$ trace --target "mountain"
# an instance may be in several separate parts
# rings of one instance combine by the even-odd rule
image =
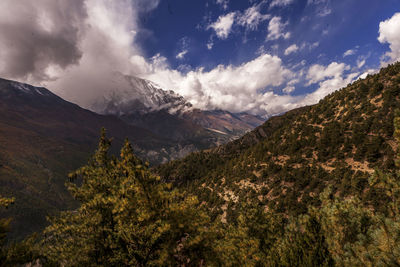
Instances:
[[[135,113],[146,113],[158,110],[165,110],[171,113],[180,112],[192,108],[192,105],[181,96],[172,91],[166,91],[156,84],[150,81],[136,77],[122,74],[120,73],[114,73],[110,82],[114,88],[110,88],[109,93],[98,97],[98,99],[92,104],[91,109],[100,114],[111,114],[120,116]]]
[[[371,75],[325,97],[318,104],[297,109],[280,116],[270,118],[262,125],[233,142],[208,150],[192,154],[184,158],[160,166],[154,170],[164,179],[199,195],[200,199],[218,207],[220,211],[229,215],[236,203],[247,196],[251,198],[258,198],[266,208],[292,214],[304,213],[310,205],[319,205],[319,195],[327,186],[331,186],[335,195],[344,197],[354,195],[360,196],[362,200],[378,209],[382,203],[383,195],[369,187],[369,178],[376,168],[389,172],[394,169],[394,158],[397,147],[393,139],[393,121],[396,110],[400,109],[400,62],[381,70],[377,75]]]
[[[195,108],[186,100],[181,96],[170,90],[164,90],[158,85],[150,81],[136,77],[115,73],[111,82],[113,87],[109,94],[103,96],[92,105],[91,109],[100,114],[111,114],[117,116],[129,124],[144,128],[170,139],[180,142],[184,142],[195,145],[193,150],[199,150],[208,148],[214,145],[219,145],[235,139],[264,122],[264,118],[245,113],[236,114],[220,110],[203,111]]]
[[[190,121],[212,131],[222,132],[228,135],[232,135],[236,140],[235,136],[239,137],[250,130],[260,125],[264,122],[263,118],[246,113],[232,113],[227,111],[221,110],[216,110],[204,111],[197,109],[195,109],[188,112],[183,113],[182,117],[189,121]]]
[[[113,137],[113,153],[117,153],[125,138],[131,140],[136,154],[154,165],[184,156],[192,152],[230,141],[233,135],[216,130],[207,129],[199,124],[191,122],[189,117],[184,118],[172,114],[172,109],[181,111],[192,106],[176,93],[164,91],[149,81],[123,76],[131,86],[141,89],[135,91],[140,97],[136,99],[130,99],[125,95],[120,95],[107,105],[102,111],[103,116],[66,101],[46,89],[0,78],[0,162],[0,195],[16,197],[14,213],[9,215],[14,218],[13,233],[22,236],[42,228],[46,224],[45,217],[62,209],[70,208],[74,205],[64,185],[68,173],[82,165],[86,161],[97,145],[100,129],[105,127],[109,136]],[[243,131],[248,130],[245,123],[241,122],[240,126]]]
[[[79,180],[68,185],[71,193],[82,205],[54,218],[37,244],[32,241],[5,248],[12,261],[24,263],[44,258],[47,263],[73,265],[90,265],[93,261],[102,266],[115,265],[166,265],[245,266],[394,266],[399,265],[400,201],[400,149],[400,63],[382,69],[380,73],[355,82],[321,100],[317,105],[300,108],[270,119],[255,130],[228,144],[196,153],[153,169],[161,175],[155,175],[134,155],[130,145],[124,146],[120,157],[107,157],[108,141],[104,135],[92,161],[81,170],[71,174]]]
[[[182,143],[178,144],[172,140],[158,135],[148,130],[128,124],[113,115],[100,115],[81,108],[60,98],[46,89],[12,81],[0,79],[0,195],[7,196],[12,196],[16,198],[15,209],[19,214],[11,214],[14,218],[13,233],[17,233],[22,236],[43,226],[45,222],[45,216],[61,209],[67,208],[74,204],[66,190],[64,185],[68,173],[82,165],[86,161],[97,145],[100,129],[105,127],[109,136],[113,136],[114,152],[119,153],[115,148],[119,148],[126,137],[133,142],[135,154],[155,164],[175,157],[179,157],[194,150],[189,144]]]

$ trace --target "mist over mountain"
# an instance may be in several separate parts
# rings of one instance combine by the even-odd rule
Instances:
[[[167,91],[162,88],[158,85],[150,81],[131,76],[115,73],[110,83],[110,90],[105,95],[101,96],[91,105],[91,109],[101,114],[111,114],[119,117],[128,123],[142,127],[163,135],[169,138],[174,138],[177,134],[183,136],[190,128],[197,129],[193,132],[203,131],[199,128],[201,128],[221,134],[226,137],[216,142],[219,144],[224,143],[223,139],[228,140],[236,138],[253,128],[261,124],[266,119],[246,113],[235,114],[227,111],[217,110],[200,110],[195,107],[183,97],[171,90]],[[177,126],[181,123],[182,127]]]

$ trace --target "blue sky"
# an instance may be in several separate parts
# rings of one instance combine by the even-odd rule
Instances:
[[[1,0],[0,5],[0,77],[8,78],[44,86],[66,99],[87,108],[115,90],[126,90],[130,88],[115,88],[114,73],[118,72],[151,80],[167,90],[173,90],[183,96],[197,108],[209,110],[222,109],[234,112],[247,112],[267,117],[301,106],[317,103],[323,97],[370,73],[374,73],[387,64],[400,60],[400,0],[238,0],[88,0],[62,1]]]
[[[203,108],[221,108],[233,111],[248,111],[262,115],[270,115],[303,105],[315,103],[322,97],[369,73],[375,72],[387,62],[397,61],[396,52],[388,58],[387,54],[394,46],[397,50],[397,38],[393,36],[393,27],[400,36],[400,26],[394,18],[400,8],[400,0],[370,1],[353,0],[343,1],[317,0],[252,0],[248,1],[220,0],[197,1],[161,0],[156,8],[150,12],[142,15],[140,22],[141,28],[135,40],[143,50],[143,56],[150,60],[155,55],[167,65],[171,75],[166,74],[162,75],[154,74],[145,76],[187,97],[197,105],[207,103]],[[235,71],[230,70],[258,59],[260,64],[278,67],[266,59],[259,59],[264,55],[269,55],[279,60],[279,70],[269,72],[268,67],[255,67],[256,71],[265,70],[265,75],[271,75],[254,88],[243,91],[254,98],[253,104],[250,96],[240,97],[240,87],[230,92],[228,88],[220,90],[227,79],[219,80],[216,76],[235,75]],[[202,89],[200,94],[187,89],[190,78],[195,80]],[[391,24],[379,40],[381,23],[393,19]],[[164,76],[174,76],[171,70],[178,71],[180,77],[174,83]],[[251,67],[239,70],[251,72]],[[210,73],[214,73],[215,77],[207,77]],[[249,77],[257,80],[259,76]],[[285,71],[291,72],[282,76]],[[266,104],[259,101],[270,102]]]
[[[182,61],[174,59],[176,55],[182,48],[181,40],[185,37],[188,41],[188,48],[189,52],[185,58],[184,62],[193,66],[224,64],[236,64],[249,60],[255,56],[259,47],[263,46],[272,50],[272,46],[278,44],[279,48],[276,53],[282,56],[286,48],[293,43],[301,44],[303,42],[320,42],[320,47],[311,51],[302,51],[287,58],[287,62],[295,61],[304,58],[314,61],[321,61],[318,57],[321,53],[326,54],[325,63],[341,57],[347,49],[351,49],[358,45],[363,46],[365,50],[374,50],[380,54],[385,49],[377,40],[380,22],[393,16],[397,6],[400,12],[400,4],[399,0],[369,1],[354,0],[348,1],[335,1],[320,5],[307,5],[307,0],[300,1],[281,7],[269,8],[269,1],[263,2],[237,0],[228,2],[226,10],[214,1],[202,1],[166,0],[160,2],[159,7],[149,14],[142,16],[143,27],[152,31],[150,36],[143,34],[140,41],[148,56],[160,53],[167,57],[176,68]],[[266,41],[269,19],[264,20],[258,24],[256,30],[247,30],[242,26],[234,24],[231,32],[225,40],[219,39],[211,28],[207,30],[207,26],[222,16],[232,12],[243,12],[249,7],[260,4],[260,13],[281,17],[283,22],[289,23],[285,30],[291,33],[291,38]],[[214,39],[213,49],[208,50],[206,46],[210,38]],[[320,9],[327,10],[331,13],[324,16],[319,15]]]
[[[327,65],[333,62],[342,62],[356,68],[358,62],[366,61],[362,68],[357,68],[360,72],[380,68],[381,56],[388,50],[388,44],[383,44],[378,41],[379,29],[379,23],[392,17],[395,12],[400,11],[400,0],[386,0],[382,1],[370,0],[318,1],[314,4],[309,3],[305,0],[298,1],[285,5],[271,7],[271,1],[251,1],[235,0],[225,1],[225,6],[214,1],[165,0],[160,2],[159,6],[149,14],[144,15],[141,21],[144,28],[152,31],[139,35],[139,44],[144,48],[145,54],[149,58],[158,53],[166,57],[172,68],[180,68],[186,70],[182,66],[193,68],[204,67],[207,71],[221,64],[227,65],[231,64],[236,65],[252,60],[263,50],[280,57],[285,65],[293,66],[305,60],[305,66],[316,64]],[[217,21],[219,17],[234,12],[240,16],[249,8],[258,5],[260,14],[281,18],[281,23],[286,25],[283,31],[291,33],[289,38],[279,38],[275,40],[267,40],[269,19],[261,20],[255,29],[249,29],[234,22],[227,38],[219,38],[215,31],[209,25]],[[300,95],[311,91],[315,88],[301,88],[292,93]],[[292,45],[296,45],[299,49],[285,56],[285,50]],[[182,58],[175,57],[182,51],[187,51]],[[207,45],[212,39],[213,47],[208,50]],[[353,51],[344,56],[345,51]]]

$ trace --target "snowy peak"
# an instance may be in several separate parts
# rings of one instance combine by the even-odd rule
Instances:
[[[150,130],[162,136],[166,136],[172,140],[180,140],[185,139],[190,140],[201,139],[208,140],[217,133],[217,140],[212,143],[219,144],[237,138],[248,131],[263,123],[263,120],[257,117],[246,113],[240,114],[234,114],[227,111],[219,110],[207,111],[196,109],[183,97],[170,90],[168,91],[164,90],[158,85],[153,82],[143,79],[118,73],[114,73],[110,82],[111,86],[109,92],[93,105],[91,109],[98,113],[115,115],[122,119],[129,124]]]
[[[36,87],[28,84],[16,82],[17,81],[12,81],[0,78],[0,94],[5,95],[21,95],[33,97],[36,96],[56,96],[48,90],[42,87]]]
[[[169,113],[174,114],[178,112],[183,112],[192,108],[192,105],[181,96],[172,91],[165,91],[158,85],[150,81],[136,77],[115,73],[112,80],[112,84],[113,88],[93,105],[91,109],[99,113],[103,114],[126,115],[136,113],[144,114],[150,112],[160,110],[167,110]]]

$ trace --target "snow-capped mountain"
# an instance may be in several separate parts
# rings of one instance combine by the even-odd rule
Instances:
[[[154,132],[175,140],[181,140],[189,138],[198,137],[200,133],[205,131],[209,133],[210,131],[220,136],[219,140],[213,140],[216,145],[236,138],[264,122],[262,118],[245,113],[236,114],[221,110],[203,111],[195,108],[183,97],[171,90],[163,90],[162,87],[151,81],[131,76],[116,73],[113,77],[111,83],[113,87],[93,105],[91,109],[100,114],[109,114],[116,115],[128,123],[145,128]],[[206,138],[207,133],[201,135]]]
[[[111,114],[120,116],[135,113],[143,114],[160,110],[165,110],[172,114],[179,112],[184,112],[192,109],[192,105],[181,96],[172,91],[163,90],[160,86],[148,80],[142,79],[137,77],[125,75],[116,72],[111,81],[113,86],[110,90],[108,94],[102,96],[92,105],[91,109],[96,112],[102,114]]]

